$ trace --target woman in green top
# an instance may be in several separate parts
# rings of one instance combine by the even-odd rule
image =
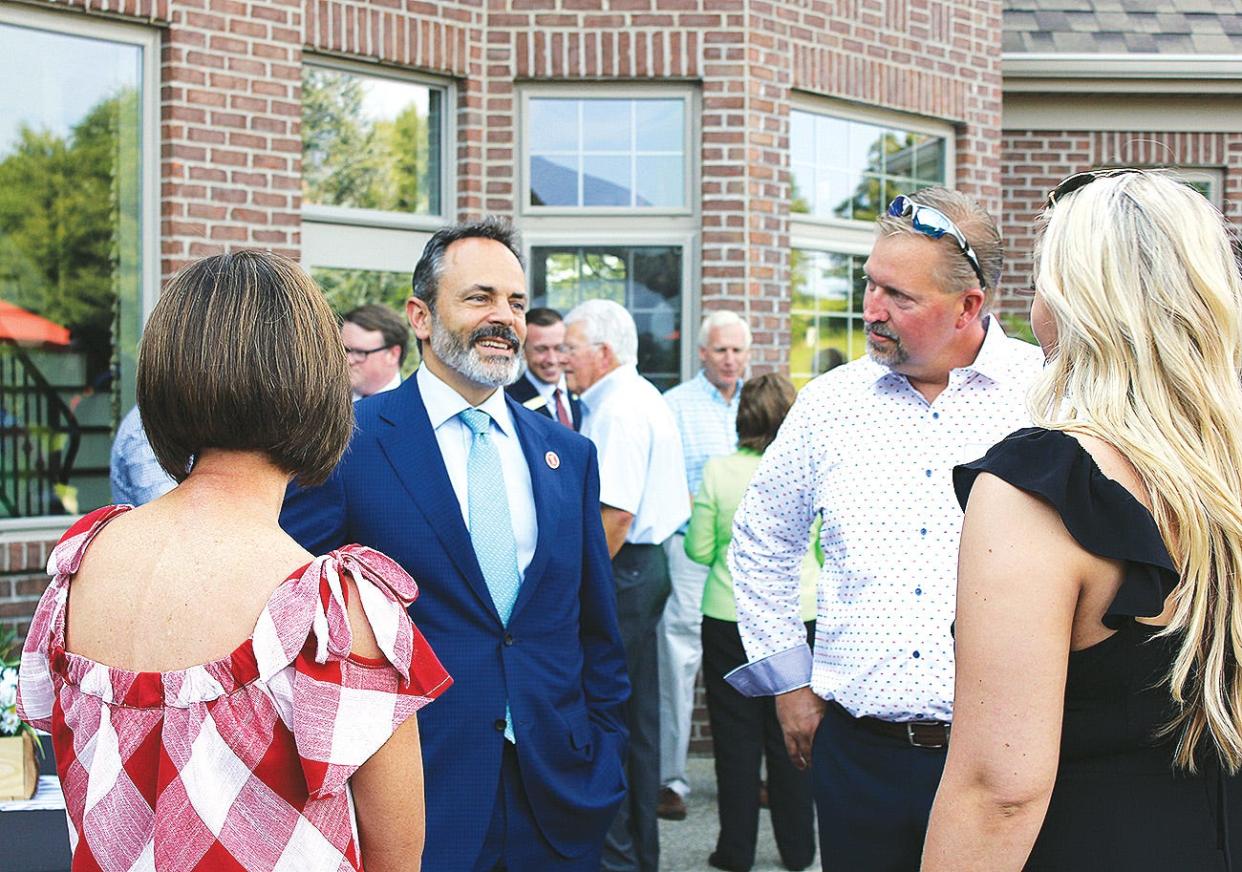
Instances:
[[[692,560],[710,567],[702,602],[703,668],[715,760],[720,832],[709,865],[730,872],[748,872],[754,863],[758,825],[760,765],[766,751],[770,813],[778,849],[785,868],[798,871],[811,866],[815,856],[811,773],[795,769],[788,757],[772,697],[746,698],[725,683],[723,675],[747,661],[738,630],[732,580],[726,561],[735,512],[767,446],[772,442],[795,397],[795,388],[786,376],[772,373],[746,381],[741,392],[736,424],[740,447],[736,453],[710,460],[705,466],[701,488],[696,496],[685,540],[685,551]],[[808,643],[814,641],[815,591],[819,566],[810,548],[802,569],[802,618],[806,622]]]

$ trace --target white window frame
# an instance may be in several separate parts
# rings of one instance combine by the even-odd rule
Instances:
[[[450,222],[456,200],[456,180],[453,157],[456,153],[456,107],[455,90],[449,81],[417,72],[317,55],[308,54],[303,56],[303,66],[337,71],[370,78],[387,79],[398,82],[423,85],[441,92],[440,211],[437,215],[424,215],[372,209],[304,203],[301,211],[304,224],[311,223],[413,231],[434,231]]]
[[[518,112],[519,147],[515,183],[519,199],[519,213],[528,216],[571,216],[579,217],[630,216],[693,216],[697,214],[700,170],[699,165],[700,118],[698,92],[693,86],[680,84],[646,86],[640,85],[626,86],[592,83],[587,88],[580,84],[570,85],[541,84],[522,86]],[[684,161],[682,206],[637,207],[633,206],[530,206],[530,180],[529,176],[531,100],[540,98],[587,100],[645,99],[681,99],[684,107],[683,154]]]
[[[699,220],[701,193],[701,100],[697,88],[687,82],[656,85],[609,85],[593,83],[521,85],[518,104],[519,161],[515,173],[515,189],[520,200],[516,217],[521,232],[528,277],[531,252],[534,247],[615,246],[665,246],[682,248],[681,346],[679,351],[680,379],[687,380],[699,367],[695,346],[701,309],[701,242]],[[530,117],[529,102],[531,98],[587,99],[678,98],[685,100],[686,161],[684,207],[531,207],[528,174],[529,148],[528,122]]]
[[[91,16],[72,11],[43,9],[19,4],[0,4],[0,23],[71,36],[111,41],[139,47],[142,51],[142,65],[140,136],[141,161],[140,178],[140,291],[143,327],[160,294],[159,272],[161,267],[159,250],[160,222],[159,203],[160,181],[160,32],[155,28]],[[56,539],[82,515],[55,515],[0,520],[0,543]]]

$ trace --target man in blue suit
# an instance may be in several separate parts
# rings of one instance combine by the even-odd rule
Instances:
[[[526,285],[514,233],[506,224],[490,220],[443,229],[431,237],[415,269],[407,314],[423,355],[422,368],[398,388],[357,402],[357,429],[348,452],[328,482],[319,488],[290,491],[280,520],[286,531],[316,554],[353,541],[391,554],[416,579],[422,593],[410,612],[456,682],[453,690],[419,716],[425,767],[427,823],[424,868],[434,872],[598,870],[603,838],[625,792],[622,764],[626,740],[623,709],[629,690],[617,621],[609,555],[601,523],[597,459],[591,442],[508,398],[502,388],[518,376],[525,329]]]

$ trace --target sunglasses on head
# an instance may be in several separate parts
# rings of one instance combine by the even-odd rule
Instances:
[[[1099,179],[1140,172],[1141,170],[1134,168],[1114,168],[1108,169],[1091,170],[1074,174],[1064,179],[1052,190],[1047,195],[1044,208],[1049,208],[1055,205],[1059,200]]]
[[[947,234],[953,239],[969,262],[980,283],[980,288],[987,288],[988,284],[984,277],[977,257],[962,231],[941,211],[932,207],[920,204],[907,195],[899,195],[888,205],[887,214],[892,217],[910,218],[915,230],[933,239],[939,239]]]

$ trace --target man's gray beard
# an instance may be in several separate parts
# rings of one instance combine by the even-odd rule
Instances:
[[[908,354],[899,339],[894,339],[890,347],[881,349],[870,341],[870,332],[868,332],[866,346],[869,357],[878,364],[891,368],[904,364],[908,359]]]
[[[433,313],[430,343],[433,351],[439,360],[475,384],[493,387],[503,387],[515,382],[521,373],[523,356],[520,347],[513,352],[513,356],[507,361],[501,357],[489,362],[479,353],[476,346],[463,344],[455,333],[444,326]]]

